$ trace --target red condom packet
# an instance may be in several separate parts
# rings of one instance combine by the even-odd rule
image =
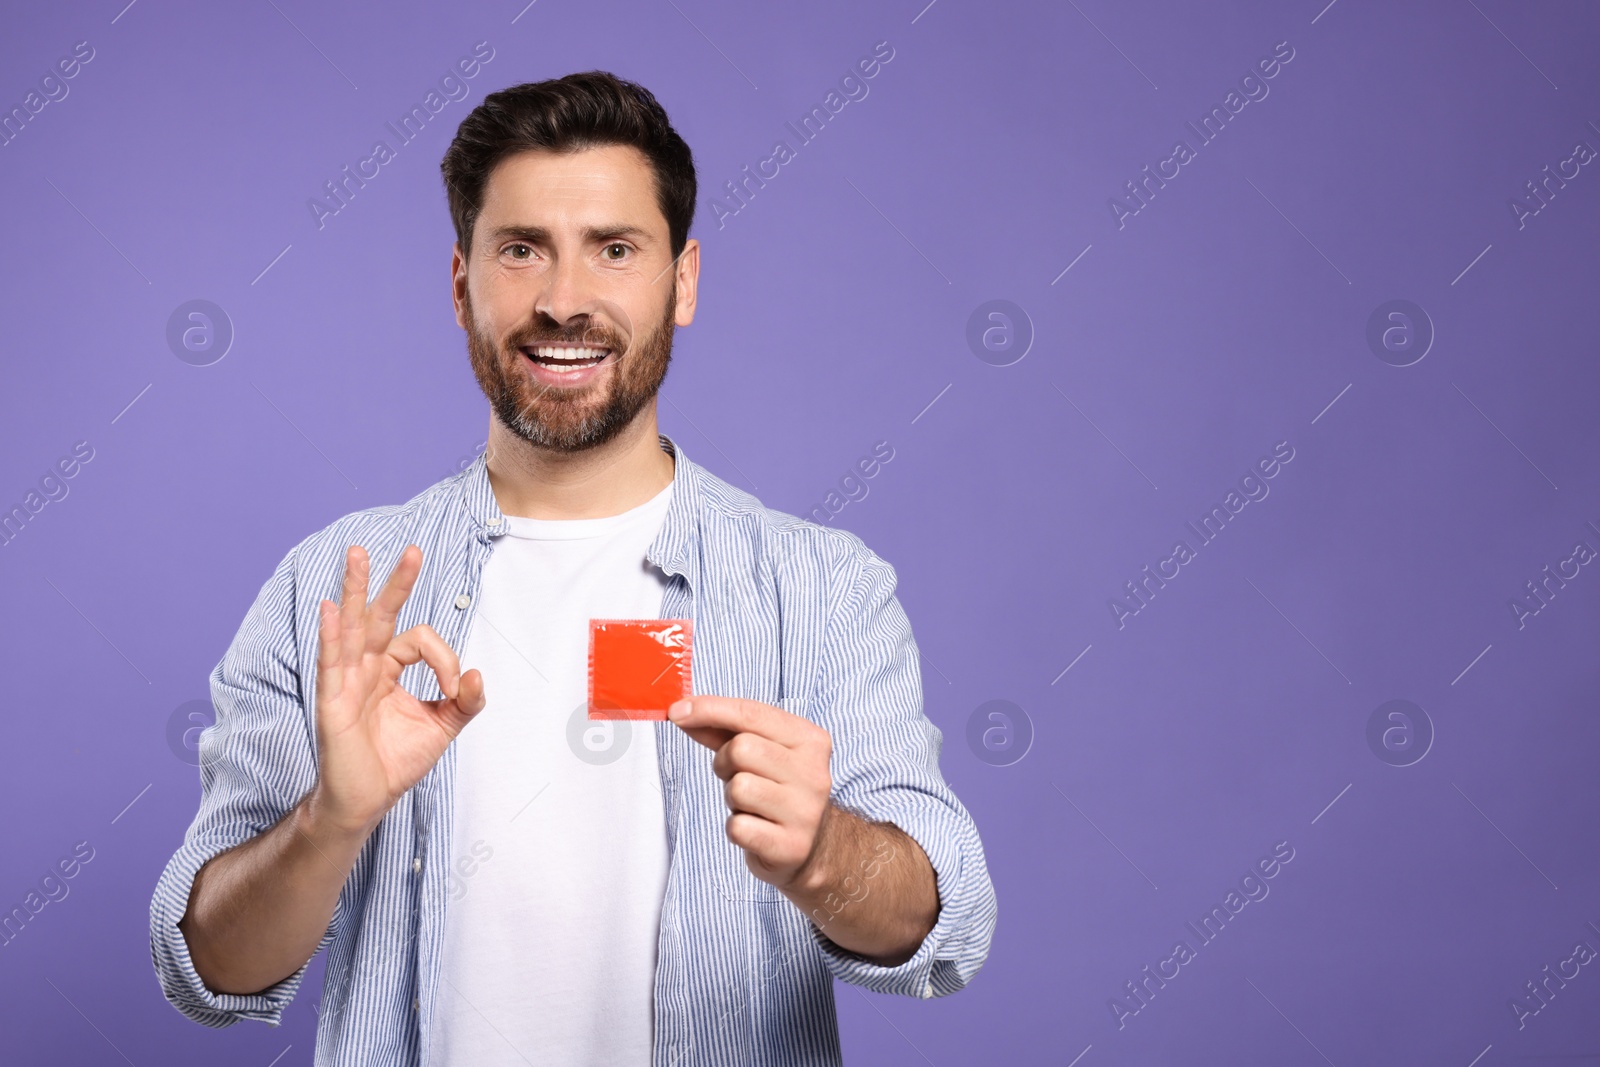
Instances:
[[[693,624],[691,619],[590,619],[588,666],[588,719],[666,720],[669,705],[692,694],[691,656]]]

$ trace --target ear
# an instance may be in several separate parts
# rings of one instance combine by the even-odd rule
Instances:
[[[699,268],[699,241],[689,238],[675,265],[677,295],[674,324],[679,327],[689,326],[693,320],[697,303],[697,288]]]
[[[464,329],[469,329],[465,305],[467,296],[466,262],[458,242],[453,245],[451,263],[451,287],[456,320],[459,326]]]

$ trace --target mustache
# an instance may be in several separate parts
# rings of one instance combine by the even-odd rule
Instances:
[[[613,328],[601,322],[592,320],[581,323],[570,323],[564,326],[553,323],[547,325],[533,325],[512,334],[508,341],[509,346],[514,349],[543,344],[567,343],[608,349],[620,357],[627,344]]]

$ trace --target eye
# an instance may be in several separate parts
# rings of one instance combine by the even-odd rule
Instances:
[[[516,254],[516,251],[520,249],[526,252],[531,256],[532,252],[531,246],[520,242],[516,242],[506,246],[504,251],[511,255],[511,258],[521,260],[528,258]]]
[[[615,261],[621,258],[628,250],[628,246],[622,242],[613,242],[605,247],[606,258]],[[614,251],[618,253],[615,255],[610,255]]]

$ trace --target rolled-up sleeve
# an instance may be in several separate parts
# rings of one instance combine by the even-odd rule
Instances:
[[[222,1028],[250,1018],[276,1026],[300,985],[310,961],[294,974],[258,994],[240,995],[218,993],[207,988],[194,967],[185,937],[177,924],[185,914],[196,873],[211,858],[256,836],[273,826],[314,785],[316,769],[309,722],[303,701],[296,650],[295,565],[298,548],[287,555],[261,589],[224,656],[209,677],[215,722],[200,734],[198,748],[202,793],[198,812],[155,886],[150,913],[152,958],[162,992],[180,1013],[206,1026]],[[342,895],[317,952],[333,942],[343,920]]]
[[[830,972],[840,980],[884,993],[928,998],[956,993],[972,980],[987,957],[997,914],[996,900],[975,821],[945,782],[939,767],[942,733],[924,714],[918,655],[909,622],[894,593],[897,577],[892,566],[869,551],[854,535],[846,535],[857,549],[844,571],[845,592],[830,621],[815,702],[817,721],[831,732],[833,801],[867,818],[895,824],[922,847],[935,873],[940,906],[937,922],[910,959],[894,967],[879,966],[831,942],[813,923],[809,925]]]

